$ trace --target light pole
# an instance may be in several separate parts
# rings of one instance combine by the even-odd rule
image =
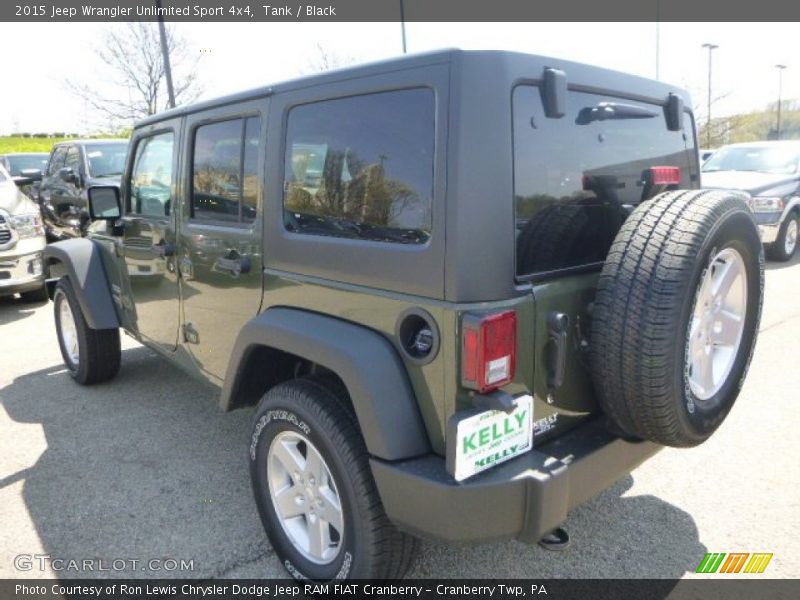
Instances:
[[[161,47],[167,86],[169,107],[174,109],[175,105],[175,100],[170,60],[169,55],[169,51],[162,10],[161,0],[155,0],[156,7],[158,8],[158,23]]]
[[[781,115],[782,93],[782,76],[783,70],[787,68],[787,66],[782,64],[778,64],[774,67],[778,69],[779,77],[778,96],[777,107],[777,139],[780,140],[781,138]]]
[[[707,109],[706,145],[709,149],[711,146],[711,103],[712,75],[712,51],[720,46],[710,43],[705,43],[701,46],[708,49],[708,86]]]
[[[402,46],[403,54],[407,54],[406,35],[405,27],[404,4],[404,0],[399,0],[400,6],[401,31],[402,41]]]

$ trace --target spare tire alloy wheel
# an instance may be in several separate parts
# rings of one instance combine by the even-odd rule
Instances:
[[[677,447],[695,446],[706,440],[722,424],[739,394],[754,350],[763,299],[763,251],[754,217],[742,199],[726,192],[711,190],[665,192],[637,207],[617,234],[598,282],[591,338],[592,370],[599,401],[614,430],[623,435]]]
[[[688,333],[689,350],[686,354],[687,364],[687,375],[691,390],[697,401],[706,401],[718,393],[729,376],[740,347],[744,328],[747,303],[746,268],[741,253],[730,247],[715,254],[702,277]]]

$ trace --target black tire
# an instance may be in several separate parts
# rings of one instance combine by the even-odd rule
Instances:
[[[402,577],[408,570],[415,554],[416,539],[396,529],[386,516],[370,469],[367,450],[353,414],[340,389],[319,378],[304,378],[290,381],[274,387],[261,399],[255,415],[250,448],[250,472],[256,503],[266,532],[279,558],[289,573],[295,578],[322,581],[337,579],[390,579]],[[269,449],[274,439],[283,432],[293,432],[306,437],[320,454],[329,469],[341,502],[344,526],[337,555],[327,564],[318,564],[305,557],[287,534],[278,518],[269,487]]]
[[[790,224],[794,222],[796,228],[799,224],[800,219],[797,212],[791,212],[780,226],[777,237],[774,243],[765,245],[765,249],[767,258],[772,261],[783,262],[789,262],[794,256],[797,249],[797,241],[789,253],[786,250],[786,242],[787,232]]]
[[[115,377],[119,370],[121,358],[120,335],[118,329],[95,330],[88,327],[71,284],[68,278],[62,277],[56,285],[53,300],[56,328],[59,346],[65,364],[71,377],[81,384],[90,385],[107,381]],[[68,302],[74,320],[78,346],[78,362],[73,361],[65,346],[61,320],[61,304]]]
[[[688,447],[702,443],[717,429],[729,412],[741,388],[753,353],[763,301],[763,254],[757,229],[751,213],[743,200],[724,191],[669,191],[639,206],[625,223],[615,239],[598,283],[591,337],[593,377],[601,406],[619,429],[631,437],[650,440],[667,446]],[[687,355],[689,348],[688,331],[702,282],[713,258],[728,247],[739,253],[745,268],[744,286],[747,292],[743,331],[728,374],[720,379],[718,391],[708,398],[699,399],[691,388]]]
[[[45,283],[41,287],[31,291],[21,293],[20,296],[24,302],[39,303],[47,302],[49,298],[48,292]]]

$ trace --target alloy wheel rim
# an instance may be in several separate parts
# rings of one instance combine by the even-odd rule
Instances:
[[[80,358],[77,330],[72,310],[66,297],[63,295],[59,305],[59,318],[62,341],[65,350],[70,361],[74,367],[79,366]]]
[[[317,564],[328,564],[335,560],[341,549],[344,536],[344,518],[341,501],[332,475],[323,457],[311,441],[299,432],[285,431],[278,434],[272,441],[268,450],[267,469],[270,497],[282,529],[297,551],[310,561]]]
[[[746,266],[741,254],[733,248],[725,248],[713,257],[703,275],[697,293],[693,312],[688,331],[688,349],[686,359],[686,370],[691,391],[699,402],[707,401],[717,394],[728,379],[739,350],[743,335],[747,304]]]
[[[796,247],[798,234],[798,226],[797,219],[793,218],[788,222],[784,242],[784,250],[787,255],[792,255],[794,252]]]

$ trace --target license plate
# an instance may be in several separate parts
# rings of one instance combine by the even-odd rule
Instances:
[[[516,408],[510,413],[492,410],[483,412],[461,420],[456,424],[455,433],[456,443],[453,449],[455,456],[453,475],[457,481],[461,481],[526,452],[531,449],[533,437],[533,404],[531,395],[516,397]]]

